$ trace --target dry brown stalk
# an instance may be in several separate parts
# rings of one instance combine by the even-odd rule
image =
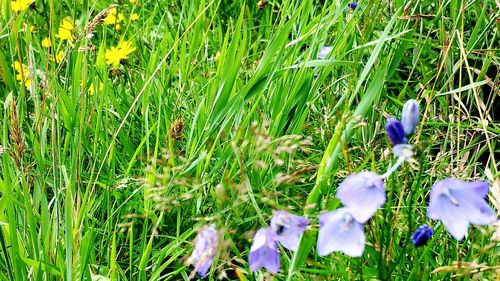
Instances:
[[[22,160],[25,150],[24,136],[19,120],[19,115],[17,109],[16,103],[14,98],[12,97],[10,107],[11,107],[10,114],[10,120],[9,135],[12,142],[12,156],[18,168],[22,167],[21,166]]]

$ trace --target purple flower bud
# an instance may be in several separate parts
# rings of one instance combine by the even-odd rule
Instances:
[[[432,236],[434,232],[432,228],[426,224],[422,224],[424,225],[419,226],[412,236],[412,243],[417,247],[419,247],[425,245]]]
[[[320,46],[320,50],[317,55],[318,59],[325,59],[328,55],[333,49],[333,47],[329,46]]]
[[[362,256],[365,244],[365,239],[364,228],[362,224],[355,220],[349,208],[342,208],[323,214],[319,216],[319,229],[317,249],[319,256],[325,256],[335,251],[339,251],[349,256],[354,257]]]
[[[402,117],[401,122],[404,128],[405,135],[409,135],[415,133],[418,124],[419,118],[419,107],[418,103],[414,100],[410,98],[404,105],[402,113]]]
[[[280,265],[279,254],[277,246],[276,235],[271,228],[263,228],[258,230],[253,239],[253,242],[250,250],[249,257],[249,266],[252,273],[258,270],[263,267],[267,269],[270,273],[276,274],[279,270]]]
[[[219,246],[220,240],[219,234],[213,225],[209,226],[206,226],[200,230],[194,241],[194,249],[192,254],[189,259],[190,263],[193,264],[195,270],[202,278],[206,276],[210,268],[214,258]]]
[[[355,10],[358,6],[357,2],[350,2],[349,4],[348,2],[348,7],[354,10],[354,8]]]
[[[350,212],[356,221],[363,223],[369,220],[386,200],[386,196],[381,176],[376,173],[370,171],[366,171],[351,175],[350,175],[339,185],[336,196],[345,206],[350,208]]]
[[[429,206],[427,212],[429,218],[435,220],[440,220],[448,231],[455,239],[460,240],[464,238],[467,234],[469,224],[482,225],[488,225],[497,222],[497,217],[495,213],[485,200],[489,190],[489,184],[485,181],[474,181],[468,182],[459,180],[452,178],[449,178],[435,182],[431,189]]]
[[[402,124],[399,120],[393,118],[389,118],[387,121],[386,128],[387,134],[393,145],[404,144],[408,143],[405,137],[405,133],[404,128]]]
[[[275,211],[270,224],[272,229],[275,233],[277,237],[277,241],[279,242],[287,249],[294,251],[298,248],[300,237],[307,227],[311,220],[295,215],[291,214],[285,211]]]

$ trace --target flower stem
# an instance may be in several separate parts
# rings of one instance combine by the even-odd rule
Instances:
[[[396,163],[392,166],[382,175],[380,176],[384,179],[389,177],[392,173],[396,171],[398,167],[402,165],[407,158],[408,157],[402,156],[400,157],[399,157]]]

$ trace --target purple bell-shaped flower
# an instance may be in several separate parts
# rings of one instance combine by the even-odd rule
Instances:
[[[422,224],[424,225],[419,226],[412,236],[412,243],[417,247],[424,246],[433,235],[434,232],[432,228],[426,224]]]
[[[468,182],[459,180],[452,178],[448,178],[436,182],[431,189],[429,206],[427,212],[428,217],[434,220],[440,220],[448,231],[455,239],[460,240],[464,238],[467,234],[469,224],[482,225],[488,225],[497,222],[497,215],[485,200],[489,190],[489,184],[485,181],[474,181]]]
[[[405,144],[407,143],[407,139],[405,137],[405,131],[402,123],[398,120],[394,118],[389,118],[387,121],[386,127],[386,131],[389,138],[394,146],[400,144]]]
[[[300,237],[306,229],[310,222],[310,220],[296,215],[291,214],[285,211],[275,211],[270,223],[271,229],[275,232],[277,241],[279,242],[287,249],[294,251],[297,249],[299,243]]]
[[[386,201],[386,197],[382,177],[376,173],[369,171],[365,171],[356,174],[350,175],[339,185],[336,196],[345,206],[350,208],[350,211],[355,220],[361,223],[364,223],[370,219],[375,213]]]
[[[411,99],[404,104],[402,114],[401,122],[403,126],[405,134],[408,135],[415,133],[418,124],[419,118],[419,106],[418,104],[415,100]]]
[[[254,236],[252,245],[250,249],[249,258],[249,266],[251,271],[254,272],[261,268],[265,268],[271,273],[275,274],[279,271],[280,263],[279,254],[277,244],[277,238],[275,232],[270,228],[262,228],[256,232],[255,236]]]
[[[357,221],[352,214],[350,208],[342,208],[323,214],[319,216],[319,230],[317,248],[319,256],[325,256],[335,251],[339,251],[349,256],[354,257],[362,256],[365,245],[365,236],[363,224]]]
[[[207,275],[219,246],[220,240],[219,234],[213,225],[209,226],[206,226],[200,230],[194,241],[194,249],[188,261],[194,266],[194,270],[203,278]]]

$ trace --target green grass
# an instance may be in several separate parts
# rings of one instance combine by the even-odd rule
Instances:
[[[385,118],[400,115],[403,103],[411,98],[419,100],[422,114],[418,132],[410,141],[416,144],[416,163],[406,163],[386,181],[388,202],[366,226],[368,244],[362,258],[350,258],[339,253],[319,258],[315,251],[316,226],[306,233],[296,254],[281,248],[281,270],[274,280],[492,280],[500,276],[500,247],[492,238],[495,227],[472,227],[464,241],[457,242],[437,222],[432,222],[436,232],[428,246],[415,249],[408,238],[418,225],[431,222],[425,215],[430,187],[436,180],[451,176],[463,179],[486,179],[500,187],[499,159],[500,9],[498,1],[381,1],[359,1],[360,10],[345,9],[349,1],[284,0],[280,1],[234,0],[158,1],[118,2],[117,10],[126,16],[119,31],[112,25],[97,25],[90,40],[85,30],[96,15],[112,3],[105,0],[60,1],[38,0],[22,13],[11,13],[8,0],[0,0],[0,120],[2,153],[0,167],[0,280],[187,280],[193,268],[185,263],[198,227],[215,222],[224,237],[207,281],[226,276],[230,280],[263,280],[266,271],[250,274],[247,260],[253,232],[268,224],[273,209],[283,209],[315,219],[322,210],[333,210],[341,205],[335,197],[336,186],[350,173],[369,169],[383,174],[395,160],[390,153],[390,144],[385,134]],[[132,41],[136,49],[116,70],[106,64],[105,51],[123,39]],[[75,38],[71,44],[56,37],[60,23],[66,16],[75,20]],[[28,66],[32,84],[28,89],[16,80],[15,60]],[[316,55],[320,45],[334,46],[327,60],[317,60]],[[41,47],[42,38],[51,36],[52,48]],[[64,49],[64,60],[58,64],[53,58]],[[500,193],[491,192],[490,201],[500,200]],[[132,13],[140,15],[137,21],[129,20]]]

